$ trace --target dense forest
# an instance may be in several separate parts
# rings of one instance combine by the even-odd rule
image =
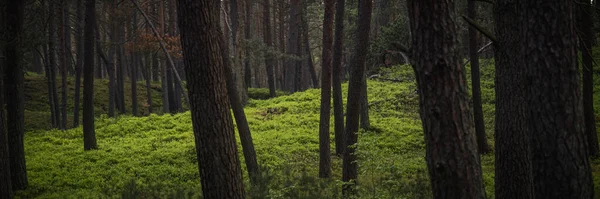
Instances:
[[[0,7],[0,199],[21,198],[205,198],[209,199],[286,198],[600,198],[600,151],[597,126],[600,120],[600,41],[600,4],[595,1],[551,0],[199,0],[3,0]]]

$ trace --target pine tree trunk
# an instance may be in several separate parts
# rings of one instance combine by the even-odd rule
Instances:
[[[48,21],[48,38],[49,36],[48,45],[49,50],[48,54],[49,58],[48,57],[49,66],[48,64],[49,74],[49,80],[50,84],[48,89],[52,99],[52,103],[50,107],[54,113],[54,117],[53,128],[60,128],[61,123],[60,119],[61,119],[60,115],[59,102],[57,93],[56,88],[56,71],[55,73],[56,67],[56,42],[55,44],[56,38],[56,15],[55,2],[49,2],[49,13],[50,15]]]
[[[322,54],[321,58],[322,62],[321,93],[321,103],[319,135],[319,149],[320,153],[319,172],[319,177],[323,178],[327,178],[331,177],[330,137],[330,122],[331,100],[331,85],[332,59],[333,31],[334,9],[335,0],[326,0],[324,3],[323,36],[322,43]],[[305,43],[308,44],[308,35],[306,35]],[[314,85],[316,85],[316,76],[313,80]],[[305,33],[307,33],[307,27],[305,27]],[[307,47],[307,51],[311,49]]]
[[[425,135],[426,151],[426,158],[434,198],[485,198],[485,193],[482,181],[482,173],[473,124],[473,117],[468,100],[467,85],[463,66],[460,59],[457,38],[457,31],[455,21],[456,17],[453,0],[436,1],[430,0],[409,0],[408,6],[412,35],[413,56],[417,54],[414,66],[419,92],[420,114]]]
[[[8,144],[8,137],[5,126],[5,122],[6,118],[4,114],[5,112],[4,107],[1,107],[0,110],[0,199],[13,199],[11,176],[10,169],[10,160]],[[0,66],[0,104],[4,105],[4,83],[3,85],[4,77],[4,62]],[[5,14],[0,14],[0,27],[5,28],[5,23],[6,18]],[[2,45],[0,51],[0,56],[4,56],[5,45]],[[7,13],[4,10],[3,13]]]
[[[244,37],[247,41],[251,39],[251,33],[252,9],[253,5],[252,4],[252,0],[246,0],[246,4],[245,16]],[[247,45],[245,51],[244,68],[245,72],[244,73],[244,80],[247,88],[253,87],[252,86],[252,76],[250,62],[250,57],[251,55]]]
[[[591,4],[584,2],[579,5],[579,10],[581,14],[581,31],[580,44],[581,44],[583,80],[582,82],[583,86],[583,108],[584,114],[585,132],[588,148],[588,152],[590,156],[597,156],[600,151],[598,141],[598,137],[596,129],[596,124],[594,112],[594,100],[593,91],[594,87],[593,72],[593,53],[592,46],[594,42],[594,33],[592,27],[594,27],[593,18],[593,14],[594,10]]]
[[[219,23],[219,1],[205,0],[180,0],[178,4],[178,17],[186,72],[188,82],[187,86],[190,93],[190,108],[192,116],[201,183],[203,191],[203,197],[207,199],[219,199],[223,198],[234,199],[245,198],[245,194],[234,134],[234,129],[228,102],[225,78],[226,67],[223,62],[223,58],[217,53],[222,53],[221,45],[223,41]]]
[[[495,45],[495,90],[496,94],[495,113],[495,193],[497,199],[512,199],[517,198],[530,199],[534,198],[530,140],[530,135],[527,124],[528,114],[527,103],[528,85],[525,73],[524,60],[521,46],[524,40],[520,35],[521,24],[514,21],[521,21],[520,0],[498,0],[495,8],[496,34],[498,41]]]
[[[5,62],[5,73],[4,86],[6,105],[6,125],[8,140],[8,146],[12,187],[13,190],[24,190],[28,185],[24,147],[24,79],[22,55],[21,53],[23,44],[22,42],[23,30],[24,5],[22,1],[8,1],[6,13],[6,30],[11,30],[5,32],[8,40],[5,44],[5,52],[6,57]]]
[[[471,69],[472,95],[473,101],[473,105],[475,128],[476,136],[477,140],[478,150],[480,154],[485,154],[491,151],[490,147],[487,142],[487,137],[485,131],[484,121],[483,116],[481,96],[480,81],[480,76],[478,51],[477,40],[477,30],[473,27],[469,25],[469,53]],[[474,19],[476,18],[475,0],[468,0],[468,6],[467,10],[469,18]]]
[[[360,113],[360,128],[363,129],[367,130],[371,128],[370,125],[369,113],[368,100],[368,92],[366,76],[366,71],[364,74],[363,72],[362,82],[361,95],[360,108],[361,106]],[[365,67],[367,66],[362,66]]]
[[[263,0],[264,6],[263,18],[264,28],[264,41],[266,45],[268,48],[272,48],[273,44],[272,39],[272,34],[270,14],[270,9],[271,5],[269,0]],[[274,59],[273,55],[269,54],[267,54],[265,58],[265,64],[266,68],[268,85],[269,89],[270,97],[272,98],[276,96],[275,90],[274,71],[273,73],[274,63]]]
[[[96,23],[95,10],[95,0],[87,0],[85,9],[86,13],[84,29],[84,50],[85,48],[84,57],[84,76],[83,105],[83,118],[84,150],[88,150],[97,149],[96,139],[95,135],[94,118],[93,92],[94,72],[94,24]]]
[[[302,27],[303,35],[305,35],[303,38],[304,45],[304,49],[307,55],[307,64],[308,68],[307,69],[309,73],[311,82],[313,88],[318,88],[319,86],[317,76],[314,65],[310,46],[308,34],[308,20],[303,18],[302,23]],[[332,15],[332,19],[333,21],[333,17]],[[332,50],[331,48],[330,51]]]
[[[350,69],[351,71],[351,75],[348,88],[346,129],[345,134],[345,148],[343,156],[342,180],[349,183],[343,186],[343,193],[346,197],[357,194],[356,185],[356,181],[358,173],[357,156],[355,152],[357,148],[351,147],[357,143],[359,126],[361,92],[363,84],[363,77],[365,70],[364,64],[366,60],[367,48],[369,40],[369,36],[372,7],[372,1],[368,0],[358,0],[358,26],[356,30],[355,41],[357,42],[354,51],[354,55]]]
[[[142,67],[142,71],[144,74],[145,78],[146,94],[148,109],[148,114],[152,114],[153,112],[152,98],[151,81],[151,74],[150,76],[151,70],[151,60],[150,62],[151,57],[147,55],[145,57],[146,67]]]
[[[525,40],[522,45],[524,49],[523,54],[527,56],[525,60],[529,90],[528,100],[529,114],[529,129],[532,135],[532,155],[535,198],[593,198],[593,184],[588,157],[585,145],[584,122],[583,108],[579,83],[579,72],[576,62],[576,41],[573,16],[576,6],[575,2],[557,0],[537,1],[530,0],[523,2],[524,28],[521,35]]]
[[[298,55],[299,37],[300,14],[300,10],[301,0],[290,0],[290,7],[289,16],[288,20],[289,28],[287,39],[286,54],[291,55]],[[298,75],[296,69],[297,61],[292,59],[287,59],[284,69],[285,73],[284,80],[284,89],[289,92],[295,92],[295,87],[296,75]]]
[[[83,1],[77,1],[76,8],[76,12],[77,18],[75,27],[77,31],[76,32],[76,38],[77,58],[75,68],[76,66],[75,73],[75,87],[74,99],[73,122],[73,127],[75,128],[79,126],[80,116],[79,117],[80,108],[81,78],[83,66],[83,56],[84,52],[83,45],[83,35],[84,15],[83,11],[84,7],[83,5]]]
[[[56,11],[60,13],[58,19],[60,21],[59,30],[59,40],[60,50],[59,54],[60,58],[61,80],[61,93],[62,95],[60,111],[61,113],[61,118],[60,129],[65,130],[67,129],[67,73],[69,63],[67,54],[70,50],[70,43],[69,45],[66,43],[70,33],[69,29],[67,29],[67,21],[70,20],[68,16],[68,1],[64,0],[61,0],[60,4],[61,6]]]
[[[334,118],[335,144],[335,154],[342,156],[344,149],[344,115],[343,110],[342,89],[341,85],[342,79],[342,75],[341,66],[343,45],[344,31],[344,22],[345,0],[336,0],[335,23],[335,37],[333,49],[332,72],[333,94]]]

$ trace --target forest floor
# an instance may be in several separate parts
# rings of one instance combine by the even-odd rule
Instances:
[[[81,127],[65,131],[47,130],[49,117],[44,77],[31,76],[26,79],[26,126],[25,147],[30,188],[17,193],[17,198],[194,198],[201,194],[190,112],[173,115],[152,115],[145,117],[122,116],[115,118],[106,117],[105,105],[107,101],[106,80],[97,81],[95,102],[97,117],[95,124],[99,150],[84,152]],[[251,99],[245,108],[259,161],[265,172],[258,186],[250,188],[241,150],[242,145],[238,144],[247,193],[254,198],[341,198],[341,158],[332,155],[333,177],[329,179],[317,179],[319,158],[318,139],[320,92],[318,88],[265,100]],[[383,68],[379,72],[384,78],[400,80],[395,82],[372,79],[368,81],[369,106],[371,129],[360,131],[358,143],[360,198],[432,198],[425,161],[425,145],[418,110],[418,96],[412,70],[407,66],[397,66],[392,68]],[[493,149],[494,109],[494,82],[493,63],[482,59],[482,94],[484,118],[489,142]],[[494,197],[494,157],[491,153],[481,156],[486,191],[489,198]],[[593,160],[592,164],[596,193],[600,193],[600,160]],[[160,110],[160,85],[154,84],[153,89],[154,110]],[[138,88],[140,106],[145,103],[145,87],[140,83]],[[267,93],[266,89],[251,89],[250,96],[256,98]],[[596,100],[600,99],[600,86],[596,86]],[[343,84],[345,105],[347,84]],[[334,148],[332,123],[331,127],[332,151]],[[142,106],[142,112],[147,114],[147,109]]]

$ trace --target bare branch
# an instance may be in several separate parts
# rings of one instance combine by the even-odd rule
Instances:
[[[497,38],[491,32],[487,31],[487,30],[472,19],[469,18],[469,17],[462,15],[463,18],[466,22],[477,30],[495,43],[497,43]]]

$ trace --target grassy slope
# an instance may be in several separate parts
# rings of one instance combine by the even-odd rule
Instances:
[[[191,196],[200,194],[190,114],[185,113],[172,116],[126,117],[113,119],[102,116],[95,122],[100,150],[83,153],[81,128],[65,131],[29,131],[25,139],[30,186],[27,190],[18,193],[19,197],[62,198],[66,196],[77,198],[118,197],[136,195],[142,198],[160,198],[168,196]],[[412,71],[406,67],[382,71],[387,77],[405,80],[401,83],[369,81],[370,110],[373,130],[360,132],[358,148],[360,169],[359,173],[360,191],[364,198],[431,198],[424,156],[425,147],[418,112],[417,95],[412,92],[416,88]],[[260,184],[268,185],[269,191],[247,189],[254,198],[336,198],[340,195],[341,159],[333,156],[333,180],[322,180],[315,177],[318,173],[318,156],[319,90],[314,89],[268,100],[251,100],[246,109],[259,161],[268,172]],[[489,63],[483,67],[482,84],[485,119],[489,142],[493,145],[494,100],[493,87],[493,66]],[[485,186],[489,197],[493,197],[493,154],[482,156]],[[596,187],[600,187],[600,161],[594,161],[593,165]]]

